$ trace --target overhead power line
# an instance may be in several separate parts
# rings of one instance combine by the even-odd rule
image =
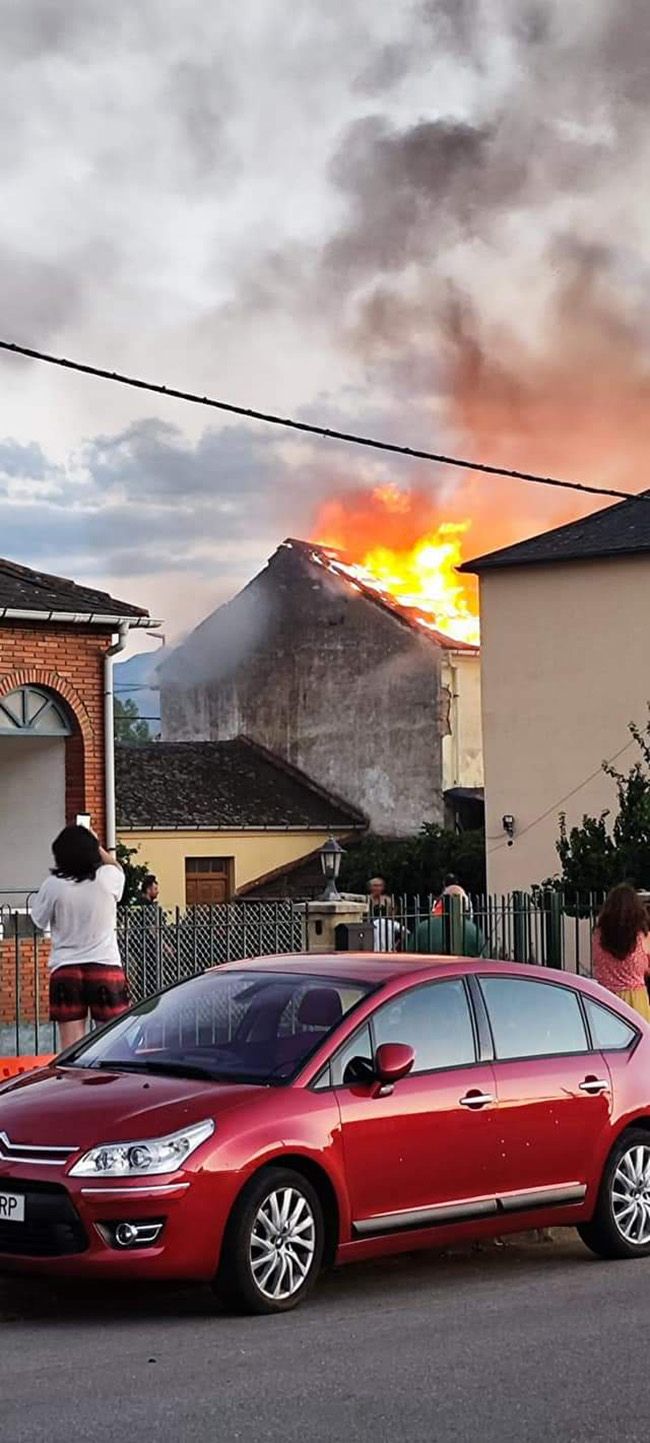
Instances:
[[[640,499],[634,493],[543,475],[455,457],[305,422],[186,391],[50,354],[11,342],[0,340],[1,350],[76,372],[159,395],[215,409],[222,412],[307,434],[415,459],[496,476],[597,496],[626,500]]]

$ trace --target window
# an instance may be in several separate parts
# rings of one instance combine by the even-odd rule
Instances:
[[[411,1046],[415,1053],[414,1073],[455,1067],[474,1063],[476,1059],[474,1033],[466,990],[462,979],[450,979],[443,982],[424,985],[409,990],[379,1009],[373,1017],[372,1022],[376,1047],[389,1042],[398,1042]]]
[[[185,857],[185,868],[186,906],[210,906],[226,902],[231,898],[234,861],[233,857]]]
[[[9,735],[66,736],[71,734],[72,729],[62,702],[47,691],[35,687],[25,686],[8,694],[0,700],[0,733]]]
[[[593,1041],[595,1046],[604,1050],[623,1050],[630,1047],[637,1035],[633,1026],[608,1009],[585,996],[584,1000]]]
[[[364,984],[331,978],[269,972],[207,972],[144,1002],[106,1031],[86,1040],[75,1053],[70,1065],[85,1067],[116,1066],[128,1070],[175,1075],[204,1075],[223,1082],[283,1083],[295,1074],[316,1048],[368,992]]]
[[[501,1060],[587,1052],[588,1044],[578,996],[566,987],[509,977],[482,977],[480,982],[490,1019],[497,1058]]]
[[[337,1054],[332,1064],[332,1072],[335,1085],[347,1086],[364,1079],[364,1062],[372,1068],[373,1052],[369,1027],[366,1023],[343,1046]]]

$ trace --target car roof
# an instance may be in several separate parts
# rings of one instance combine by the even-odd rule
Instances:
[[[591,990],[601,991],[591,980],[566,972],[530,964],[523,964],[486,958],[467,958],[459,956],[398,953],[394,954],[339,952],[328,953],[282,954],[219,965],[214,971],[271,971],[300,974],[331,979],[338,973],[348,981],[354,980],[371,986],[411,976],[435,978],[445,972],[466,974],[496,969],[503,974],[549,981],[563,981]]]

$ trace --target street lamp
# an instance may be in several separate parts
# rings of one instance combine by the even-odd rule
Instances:
[[[341,899],[336,885],[340,870],[341,860],[345,854],[344,850],[335,839],[330,838],[320,850],[321,865],[326,884],[322,901],[336,901]]]

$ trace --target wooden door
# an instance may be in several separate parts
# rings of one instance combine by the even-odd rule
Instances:
[[[232,858],[215,857],[213,858],[186,858],[185,867],[186,906],[204,906],[219,905],[229,900],[231,891],[230,881],[232,873]]]

